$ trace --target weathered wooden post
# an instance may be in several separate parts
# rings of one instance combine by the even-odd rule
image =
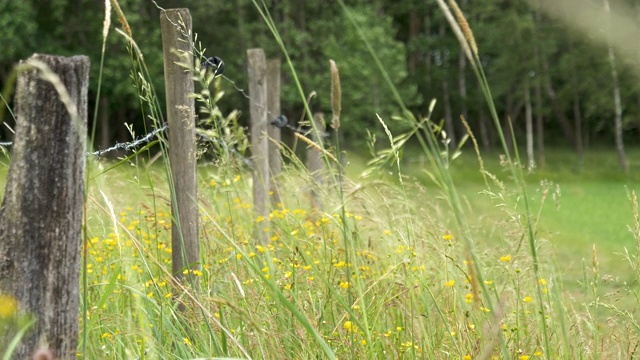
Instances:
[[[250,49],[247,52],[248,60],[249,95],[252,100],[250,107],[251,146],[253,165],[253,196],[255,216],[264,219],[256,225],[255,234],[258,241],[262,243],[266,243],[268,238],[268,234],[261,230],[265,227],[268,227],[268,220],[269,208],[268,193],[270,186],[268,148],[268,128],[267,105],[267,68],[265,55],[263,49]]]
[[[190,39],[192,20],[188,9],[172,9],[162,11],[160,15],[163,49],[167,113],[169,128],[168,138],[169,142],[168,150],[169,154],[172,210],[172,274],[180,279],[185,269],[199,269],[199,254],[196,155],[195,128],[195,107],[194,100],[191,96],[194,92],[194,85],[192,74],[182,66],[177,64],[186,58],[180,54],[190,53]]]
[[[36,54],[20,65],[25,70],[19,74],[16,91],[16,131],[12,157],[4,198],[0,210],[0,293],[9,294],[17,299],[23,312],[31,314],[37,319],[34,328],[23,340],[14,355],[14,359],[30,359],[36,348],[47,348],[58,359],[76,359],[79,319],[79,292],[80,260],[82,240],[81,233],[85,179],[88,75],[90,64],[87,56],[62,57]]]
[[[320,188],[324,182],[324,177],[325,173],[324,168],[324,160],[320,151],[316,147],[308,146],[306,154],[306,166],[313,180],[313,184],[311,184],[310,196],[311,196],[312,207],[316,209],[322,209],[322,202],[318,195],[318,191],[316,189]],[[313,131],[311,133],[311,139],[317,144],[322,144],[323,140],[323,135],[326,130],[323,113],[315,113],[312,120],[314,122],[312,127]]]
[[[267,124],[268,128],[268,134],[270,138],[268,142],[268,158],[270,173],[270,188],[272,193],[271,200],[272,206],[276,207],[281,201],[279,190],[279,186],[277,182],[278,177],[282,170],[282,162],[279,143],[281,142],[281,128]],[[272,59],[267,62],[267,110],[271,117],[267,120],[271,120],[280,114],[281,109],[280,102],[280,60],[276,59]]]

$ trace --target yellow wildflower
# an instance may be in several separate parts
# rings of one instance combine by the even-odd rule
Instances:
[[[14,317],[18,309],[18,304],[17,300],[13,296],[6,294],[0,294],[0,319]]]
[[[467,293],[465,296],[465,302],[468,303],[472,303],[474,297],[472,293]]]
[[[343,328],[349,332],[351,332],[353,328],[353,325],[351,321],[345,321],[343,325]]]

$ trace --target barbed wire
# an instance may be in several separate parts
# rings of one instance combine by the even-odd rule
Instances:
[[[121,150],[128,152],[133,152],[137,150],[139,146],[148,144],[161,133],[168,130],[169,126],[166,122],[162,127],[154,129],[154,130],[144,136],[129,142],[117,143],[109,148],[86,153],[87,156],[95,156],[99,158],[114,151]],[[240,159],[245,166],[252,168],[252,162],[233,147],[228,145],[223,139],[217,139],[213,138],[200,129],[196,129],[196,136],[207,142],[218,145],[234,156]],[[0,147],[7,148],[13,146],[13,142],[0,142]]]
[[[118,143],[106,149],[91,152],[87,152],[87,156],[92,156],[101,157],[114,151],[123,150],[127,152],[135,151],[140,145],[145,145],[153,140],[158,134],[168,130],[168,124],[164,123],[162,127],[155,129],[144,136],[130,142]],[[234,147],[230,146],[222,139],[216,139],[212,138],[202,131],[196,129],[196,135],[206,141],[219,145],[228,152],[241,159],[244,165],[252,168],[252,162],[241,154]],[[255,102],[248,93],[233,80],[220,72],[216,77],[220,77],[229,83],[239,93],[253,104],[265,111],[271,119],[275,116],[267,109],[265,105]],[[208,60],[203,51],[197,48],[191,36],[190,32],[185,31],[184,24],[175,23],[167,17],[167,20],[179,30],[188,40],[189,46],[193,50],[193,54],[204,60],[204,65]],[[285,127],[293,131],[306,135],[307,133],[296,128],[287,122],[286,116],[280,115],[272,120],[269,124],[280,128]],[[6,148],[13,146],[13,142],[0,142],[0,148]],[[160,11],[167,11],[154,0],[150,0]]]
[[[130,151],[134,151],[138,146],[142,144],[146,144],[156,137],[157,134],[164,131],[168,129],[168,125],[166,124],[162,127],[154,130],[150,133],[140,138],[130,142],[121,143],[117,143],[111,147],[106,149],[86,153],[87,156],[95,156],[100,157],[108,153],[118,150]],[[0,147],[4,148],[8,148],[13,146],[13,142],[0,142]]]
[[[200,50],[196,45],[192,38],[192,34],[186,31],[183,24],[177,23],[166,17],[167,21],[173,25],[184,37],[188,39],[188,43],[193,52],[193,56],[194,55],[201,59],[207,61],[207,57],[205,56],[204,51]],[[255,101],[248,95],[247,91],[239,86],[236,81],[235,81],[222,73],[216,76],[221,78],[231,84],[235,91],[239,93],[253,104],[253,105],[257,106],[262,110],[266,111],[269,117],[274,117],[274,115],[268,110],[266,106]],[[162,7],[154,0],[150,0],[156,7],[158,9],[162,11],[167,11]]]
[[[162,132],[168,129],[168,125],[166,122],[161,128],[157,128],[143,137],[140,138],[131,142],[121,143],[117,143],[113,146],[109,148],[103,150],[99,150],[92,153],[87,152],[87,156],[92,155],[99,157],[103,156],[105,154],[118,150],[130,151],[134,150],[141,144],[146,144],[150,142],[157,134]]]

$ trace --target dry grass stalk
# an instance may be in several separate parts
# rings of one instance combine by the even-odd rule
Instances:
[[[331,80],[331,96],[332,118],[331,127],[334,129],[338,129],[340,126],[341,100],[341,89],[339,73],[337,66],[334,60],[329,60],[330,64]]]
[[[320,146],[304,135],[296,132],[297,133],[294,133],[295,137],[299,139],[307,144],[311,147],[322,153],[336,163],[339,163],[335,156]]]
[[[463,125],[470,137],[473,144],[476,155],[479,163],[480,171],[483,177],[485,183],[488,188],[489,184],[487,180],[486,171],[483,160],[481,156],[478,143],[476,138],[468,123],[465,118],[461,114],[461,121]]]
[[[472,257],[468,249],[465,253],[465,257],[466,259],[465,263],[467,266],[467,273],[468,271],[467,280],[472,288],[472,292],[474,297],[474,301],[480,309],[483,306],[480,297],[479,284],[477,283],[477,279]]]
[[[475,38],[469,24],[460,8],[455,0],[449,0],[449,3],[458,22],[466,40],[475,56],[478,57],[478,48],[476,43]]]
[[[103,33],[103,38],[106,39],[107,37],[111,22],[111,7],[110,0],[105,0],[105,17],[103,21],[103,30],[102,35]]]
[[[112,4],[118,16],[120,22],[125,32],[131,39],[133,38],[132,34],[131,29],[122,10],[119,5],[117,0],[111,0],[111,4]]]
[[[464,52],[470,62],[474,65],[474,57],[471,50],[470,46],[463,33],[460,26],[456,20],[451,12],[451,9],[446,5],[445,0],[435,0],[441,9],[443,14],[450,25]]]

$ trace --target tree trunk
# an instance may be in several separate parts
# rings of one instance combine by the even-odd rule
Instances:
[[[412,11],[409,15],[409,32],[408,43],[412,43],[414,39],[419,36],[419,20],[417,11]],[[416,74],[418,61],[418,51],[413,46],[409,52],[407,64],[409,73],[412,76]]]
[[[441,84],[445,126],[444,129],[449,141],[448,146],[454,149],[457,145],[455,133],[455,128],[453,122],[451,105],[450,94],[450,90],[448,80],[449,71],[448,70],[448,57],[443,48],[440,51],[441,60],[442,74]],[[446,28],[444,23],[442,23],[439,29],[439,36],[442,37],[446,36]]]
[[[544,86],[548,97],[551,101],[551,105],[565,137],[575,149],[575,139],[574,130],[570,122],[565,113],[565,109],[561,106],[563,105],[558,98],[555,89],[554,89],[550,78],[548,62],[544,56],[541,56],[541,61],[544,74],[545,82]]]
[[[614,120],[615,138],[616,149],[618,154],[619,162],[621,168],[624,172],[628,172],[628,165],[625,152],[623,139],[622,118],[622,110],[621,99],[618,75],[616,65],[616,59],[613,46],[609,37],[608,42],[608,58],[610,65],[613,90],[615,116]],[[604,8],[607,19],[607,29],[608,35],[610,38],[610,11],[609,0],[604,0]]]
[[[105,149],[110,147],[112,142],[110,118],[110,108],[109,99],[106,97],[102,97],[100,100],[100,112],[98,121],[98,128],[99,136],[98,149]]]
[[[514,139],[513,139],[511,130],[514,125],[514,119],[512,118],[513,108],[513,95],[510,90],[506,95],[506,102],[505,109],[504,118],[502,122],[502,129],[506,142],[506,146],[509,151],[513,150]]]
[[[89,61],[84,55],[67,58],[36,54],[26,62],[27,66],[35,61],[46,64],[57,75],[68,93],[65,98],[47,81],[41,79],[42,72],[34,69],[21,73],[16,88],[17,122],[15,140],[4,200],[0,209],[0,293],[13,295],[20,304],[20,309],[36,318],[35,326],[22,341],[14,355],[14,359],[29,359],[38,346],[48,349],[56,359],[76,359],[79,318],[79,282],[85,173]],[[0,339],[0,348],[6,349],[5,339]]]
[[[536,141],[538,157],[537,166],[540,168],[544,168],[545,164],[544,141],[544,120],[542,106],[542,87],[541,80],[543,72],[543,57],[539,37],[539,22],[540,24],[539,8],[534,6],[532,11],[533,11],[534,28],[533,29],[533,37],[536,60],[535,79],[535,85],[534,89],[535,93],[536,131]],[[534,0],[531,4],[535,4]]]
[[[582,119],[580,105],[580,100],[577,85],[577,80],[575,76],[575,67],[574,69],[573,103],[574,125],[575,131],[575,138],[578,168],[581,171],[584,163],[583,129],[582,131]]]
[[[304,34],[308,31],[307,26],[307,22],[306,9],[309,3],[305,1],[299,1],[295,2],[298,6],[297,13],[297,27],[301,34]],[[301,53],[303,59],[308,59],[312,58],[310,54],[310,50],[309,41],[304,40],[300,45],[299,49],[298,49]],[[304,74],[310,74],[309,61],[303,61],[302,64],[303,71],[301,72]],[[307,39],[304,36],[303,39]]]
[[[534,141],[533,126],[532,104],[531,101],[531,93],[529,77],[528,73],[525,77],[524,86],[525,110],[526,137],[526,147],[528,162],[528,167],[531,171],[531,169],[535,168]]]
[[[458,83],[459,87],[459,91],[461,99],[461,113],[467,122],[468,120],[467,95],[466,76],[466,64],[467,60],[465,55],[463,51],[460,51],[459,56],[459,61],[458,65],[459,73]]]
[[[640,0],[635,0],[634,5],[635,3],[636,17],[636,22],[640,24]],[[640,111],[640,91],[638,91],[638,94],[636,98],[637,106],[637,107]],[[640,119],[636,119],[638,133],[640,134]],[[637,62],[640,63],[640,49],[638,49],[638,57]],[[636,79],[636,84],[640,84],[640,79]],[[636,86],[640,86],[640,85],[636,85]]]
[[[447,135],[447,139],[449,139],[449,146],[452,148],[456,148],[457,144],[456,140],[454,124],[453,123],[450,95],[448,80],[446,78],[442,80],[442,91],[444,110],[445,128]]]
[[[583,165],[584,153],[583,140],[582,119],[580,105],[579,83],[577,71],[577,67],[574,60],[576,56],[580,56],[580,54],[576,51],[572,41],[569,41],[568,48],[569,46],[569,54],[571,59],[570,64],[570,71],[572,94],[572,103],[574,122],[574,140],[577,157],[577,169],[582,170]]]
[[[432,60],[431,53],[428,51],[424,58],[426,74],[426,85],[430,87],[432,84]],[[428,11],[424,18],[424,29],[425,35],[428,39],[431,35],[431,19]]]
[[[480,111],[479,120],[480,126],[480,130],[481,142],[485,150],[488,150],[492,148],[493,143],[488,124],[486,113],[484,111]]]
[[[537,164],[539,168],[544,168],[545,166],[544,125],[544,119],[542,111],[542,94],[540,74],[536,74],[535,94],[536,102],[536,132],[537,140],[538,160],[538,164]]]

